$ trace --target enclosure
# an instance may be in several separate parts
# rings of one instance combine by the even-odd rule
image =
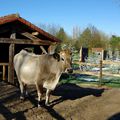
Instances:
[[[119,59],[113,60],[115,59],[108,59],[106,56],[105,58],[103,57],[104,55],[103,49],[99,49],[94,49],[97,50],[97,53],[98,53],[98,50],[99,50],[103,51],[101,53],[103,54],[97,54],[90,53],[84,59],[84,61],[80,61],[79,59],[81,59],[81,54],[80,52],[80,56],[78,52],[73,54],[73,61],[74,75],[71,75],[71,78],[70,76],[69,81],[78,83],[93,84],[99,85],[100,84],[111,86],[114,87],[112,86],[120,87],[120,63]]]
[[[0,74],[1,79],[6,80],[11,83],[14,83],[14,76],[13,59],[14,55],[20,51],[22,49],[27,48],[31,49],[37,54],[41,54],[47,52],[49,52],[49,49],[48,49],[53,43],[57,43],[61,41],[50,34],[44,31],[21,17],[20,16],[19,14],[12,14],[7,16],[1,17],[0,18],[0,68],[1,74]]]
[[[87,54],[89,49],[85,49],[86,53],[83,55],[88,58],[81,57],[82,62],[78,59],[77,61],[73,59],[73,63],[74,73],[69,75],[63,74],[57,87],[52,93],[51,97],[50,106],[46,106],[44,105],[40,108],[37,107],[37,95],[36,91],[35,86],[29,86],[29,97],[22,101],[19,98],[20,93],[19,88],[8,83],[12,83],[15,85],[13,61],[13,56],[17,53],[24,48],[28,48],[37,54],[41,54],[49,52],[51,45],[57,42],[59,44],[60,40],[47,33],[29,22],[22,18],[18,14],[8,15],[9,16],[0,17],[0,72],[1,70],[0,77],[0,90],[1,88],[0,97],[0,120],[19,120],[17,119],[26,120],[47,120],[45,119],[52,120],[54,119],[59,120],[80,120],[78,119],[85,120],[112,120],[120,118],[120,89],[111,87],[106,85],[106,83],[117,82],[114,80],[104,79],[104,72],[109,76],[113,76],[118,75],[117,84],[120,88],[119,66],[120,62],[110,61],[105,61],[97,60],[93,57],[89,58]],[[108,70],[104,69],[105,68],[112,64],[113,65],[117,65],[118,67],[111,66],[112,69]],[[44,104],[45,93],[42,101]],[[8,79],[8,82],[4,81]],[[79,55],[76,57],[79,58]],[[83,54],[83,52],[80,53]]]

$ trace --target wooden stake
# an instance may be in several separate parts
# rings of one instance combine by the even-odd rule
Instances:
[[[100,70],[99,79],[99,83],[101,87],[102,84],[102,60],[100,60]]]
[[[8,82],[12,83],[13,85],[14,83],[14,69],[13,62],[14,54],[15,44],[10,44],[9,49],[9,61],[8,74]],[[15,39],[16,38],[16,34],[14,30],[10,37],[11,39]]]
[[[6,68],[4,64],[3,67],[3,80],[7,79],[6,78],[5,74],[6,76],[5,72],[6,74]]]

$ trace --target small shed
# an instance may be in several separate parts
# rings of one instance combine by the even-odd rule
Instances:
[[[104,49],[102,48],[92,48],[92,53],[96,55],[98,58],[98,59],[103,60],[104,58]]]
[[[13,14],[1,17],[0,18],[0,70],[2,71],[1,74],[3,79],[6,79],[6,75],[9,83],[14,83],[14,74],[13,59],[14,55],[20,51],[21,49],[26,48],[32,48],[36,54],[41,54],[47,52],[48,52],[49,48],[50,45],[55,43],[59,43],[60,41],[60,40],[48,33],[38,27],[21,17],[20,16],[19,14]]]

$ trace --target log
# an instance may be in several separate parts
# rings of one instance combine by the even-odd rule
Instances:
[[[38,40],[32,41],[34,40],[26,39],[18,39],[4,38],[0,38],[0,43],[7,43],[12,44],[10,43],[15,44],[20,44],[33,45],[49,45],[52,43],[49,41],[45,41],[43,42],[42,40],[42,42]]]
[[[43,40],[27,32],[23,32],[20,34],[34,41],[38,41],[42,43],[46,43],[46,41],[47,40]],[[50,44],[52,44],[52,42],[48,41],[47,42]]]
[[[14,84],[14,70],[13,61],[15,48],[15,44],[11,43],[9,47],[9,61],[8,74],[8,82],[9,82],[13,84]],[[16,34],[15,31],[12,31],[12,33],[10,37],[10,38],[15,39],[16,38]]]
[[[9,49],[9,61],[8,74],[8,82],[12,83],[13,85],[14,83],[14,69],[13,65],[14,51],[14,44],[10,44]]]
[[[40,47],[44,54],[47,54],[47,51],[43,48],[45,47],[41,46]]]

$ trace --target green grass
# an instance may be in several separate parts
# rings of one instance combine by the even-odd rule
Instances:
[[[96,85],[100,85],[100,82],[98,81],[86,81],[85,82],[84,77],[75,78],[74,76],[70,75],[66,78],[62,78],[60,79],[60,83],[63,83],[61,84],[66,83],[81,84]],[[109,77],[111,78],[105,77],[108,79],[103,78],[102,81],[102,83],[101,84],[105,86],[116,88],[120,88],[120,77]],[[94,76],[87,76],[87,78],[97,79],[96,78],[98,77]]]
[[[104,85],[111,87],[117,87],[118,88],[119,87],[120,89],[120,77],[112,77],[114,78],[111,77],[110,79],[106,80],[104,79],[102,80]]]

